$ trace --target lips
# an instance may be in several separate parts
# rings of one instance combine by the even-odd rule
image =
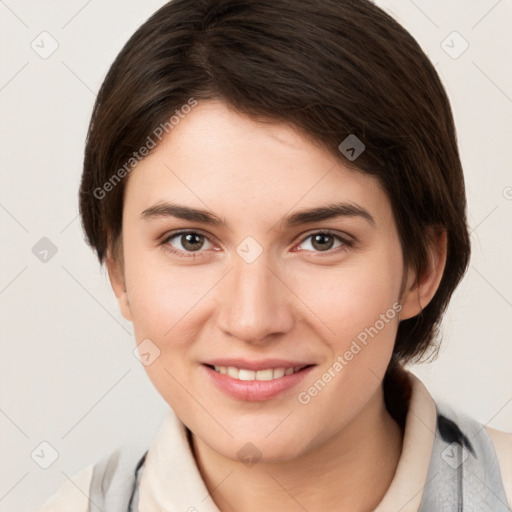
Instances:
[[[232,398],[247,401],[258,401],[269,400],[296,386],[312,369],[315,364],[305,362],[280,360],[276,359],[260,361],[252,361],[237,359],[216,359],[200,365],[205,369],[207,377],[218,389]]]

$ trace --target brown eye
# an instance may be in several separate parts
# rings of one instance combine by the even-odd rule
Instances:
[[[337,232],[321,231],[309,235],[303,238],[302,241],[298,247],[300,252],[311,253],[313,257],[328,257],[335,256],[350,249],[355,246],[356,240],[349,235],[341,234]]]
[[[351,246],[352,242],[343,238],[337,234],[326,232],[318,232],[305,237],[301,243],[301,246],[306,245],[303,249],[304,250],[315,252],[327,252],[334,248],[334,253],[338,249],[343,248],[346,246]],[[310,240],[312,241],[308,244],[312,247],[307,247],[306,242]],[[338,245],[334,246],[337,241]]]
[[[168,245],[171,251],[180,254],[186,255],[186,253],[205,252],[200,250],[205,247],[205,242],[213,246],[206,236],[196,232],[180,232],[170,236],[165,239],[164,244]],[[207,249],[212,247],[206,247]]]

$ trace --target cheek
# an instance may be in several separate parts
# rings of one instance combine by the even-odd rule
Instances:
[[[397,310],[401,278],[400,259],[391,254],[381,254],[372,258],[362,258],[358,261],[346,266],[324,268],[320,267],[313,271],[294,277],[290,287],[312,312],[319,329],[332,343],[334,348],[341,350],[361,333],[365,332],[378,322],[377,326],[382,333],[381,338],[393,336],[398,320]],[[384,315],[384,325],[382,325],[382,315]]]
[[[324,418],[331,415],[333,403],[346,413],[339,415],[334,423],[339,427],[362,408],[376,391],[379,383],[385,372],[392,354],[398,326],[401,307],[398,302],[401,278],[401,259],[393,254],[381,254],[378,258],[359,261],[357,265],[336,270],[330,269],[325,273],[326,280],[318,274],[310,274],[309,281],[297,280],[294,288],[315,315],[308,315],[314,331],[322,336],[322,341],[328,349],[328,354],[320,372],[302,387],[299,401],[308,417]],[[332,426],[319,426],[317,428],[329,430]]]
[[[128,295],[135,330],[143,336],[153,335],[160,339],[171,335],[172,331],[179,322],[187,323],[187,315],[207,292],[210,287],[208,276],[197,267],[171,264],[162,256],[157,257],[149,252],[133,250],[130,254],[127,250],[128,255],[125,266]]]
[[[199,323],[196,315],[201,306],[200,300],[211,286],[197,278],[191,267],[172,267],[146,257],[143,253],[132,252],[125,265],[127,287],[136,343],[140,343],[144,340],[150,340],[150,344],[140,345],[147,351],[148,345],[153,358],[144,368],[150,380],[165,400],[176,410],[181,411],[190,407],[190,396],[183,391],[182,386],[189,382],[193,368],[188,363],[190,359],[190,348],[199,336]]]

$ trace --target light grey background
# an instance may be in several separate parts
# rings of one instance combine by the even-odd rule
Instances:
[[[22,512],[36,508],[68,478],[134,434],[150,441],[163,418],[166,405],[148,380],[143,369],[132,353],[135,346],[131,325],[122,319],[106,276],[82,238],[76,204],[85,137],[95,95],[111,62],[136,28],[164,2],[160,0],[54,1],[0,0],[0,147],[0,228],[2,248],[0,283],[1,332],[0,387],[0,510]],[[454,0],[438,2],[423,0],[377,1],[413,34],[436,66],[447,89],[453,107],[466,179],[473,250],[470,270],[455,295],[444,323],[444,340],[438,361],[411,370],[424,381],[434,398],[443,398],[489,426],[512,432],[512,172],[511,139],[512,117],[511,36],[512,2],[508,0]],[[40,453],[43,440],[51,444],[60,455],[46,471],[31,458],[31,452]],[[42,237],[47,237],[58,251],[46,253]],[[465,47],[464,39],[470,45],[465,52],[453,59]],[[48,56],[53,44],[59,47]]]

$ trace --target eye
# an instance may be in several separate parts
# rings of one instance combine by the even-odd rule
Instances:
[[[322,231],[311,234],[304,238],[299,246],[304,244],[307,240],[312,239],[309,244],[312,249],[307,248],[304,250],[312,250],[313,252],[328,253],[328,255],[336,254],[341,251],[345,250],[353,245],[354,242],[346,237],[327,231]],[[333,248],[336,242],[338,242],[337,246]]]
[[[171,235],[165,238],[162,242],[171,252],[176,254],[181,257],[196,257],[195,252],[203,252],[199,250],[204,247],[205,242],[213,246],[207,237],[200,233],[193,231],[183,231]]]

